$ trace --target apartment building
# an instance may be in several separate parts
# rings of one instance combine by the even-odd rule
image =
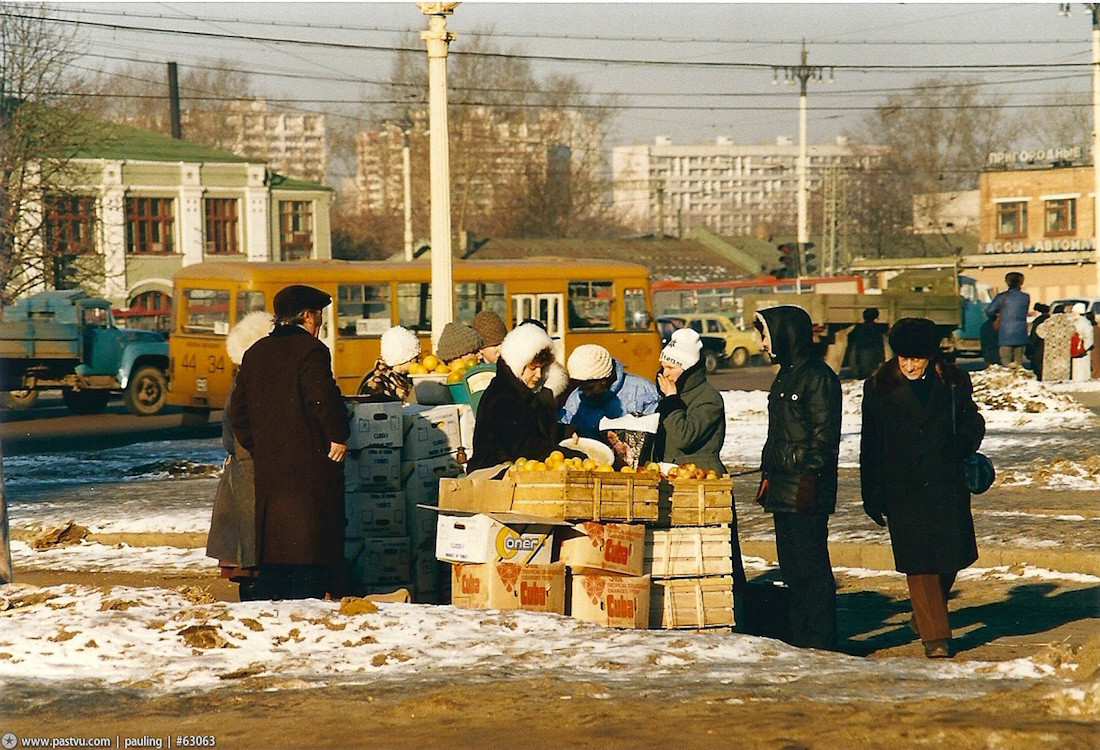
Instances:
[[[718,235],[739,236],[792,233],[797,221],[797,171],[798,145],[789,138],[778,138],[775,144],[757,145],[735,144],[726,136],[709,143],[674,144],[669,137],[659,136],[653,143],[612,148],[613,201],[619,221],[639,232],[678,235],[700,224]],[[808,145],[807,181],[811,204],[810,216],[822,216],[821,196],[828,180],[837,178],[839,172],[866,170],[883,153],[880,147],[854,147],[841,137],[835,143]]]

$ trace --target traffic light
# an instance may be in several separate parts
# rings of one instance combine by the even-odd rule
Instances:
[[[775,275],[779,278],[792,278],[797,276],[797,257],[795,251],[795,247],[789,243],[781,243],[778,247],[780,267]]]
[[[805,275],[815,275],[818,271],[817,255],[813,251],[814,243],[808,241],[803,247],[803,266]]]

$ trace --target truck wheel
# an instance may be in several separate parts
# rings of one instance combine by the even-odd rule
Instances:
[[[79,415],[89,415],[102,413],[105,408],[110,396],[110,392],[106,390],[79,390],[65,389],[62,393],[62,397],[65,404],[72,413]]]
[[[707,350],[702,353],[705,371],[709,374],[714,373],[718,368],[719,363],[718,356],[712,351]]]
[[[750,357],[747,349],[743,347],[737,347],[734,351],[730,359],[731,366],[738,368],[743,367],[749,362]]]
[[[29,390],[23,390],[0,392],[0,407],[6,410],[17,411],[27,410],[35,404],[38,398],[38,391],[27,389]]]
[[[131,414],[142,416],[150,416],[159,413],[165,405],[167,394],[167,382],[164,373],[158,368],[154,366],[144,366],[137,369],[131,377],[124,394],[124,402],[127,409]]]

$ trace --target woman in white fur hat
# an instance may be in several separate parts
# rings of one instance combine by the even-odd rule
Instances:
[[[394,326],[384,332],[380,340],[380,356],[371,371],[364,376],[357,390],[358,395],[372,395],[384,399],[392,399],[408,403],[413,393],[413,384],[408,375],[411,365],[416,362],[421,353],[421,344],[419,338],[410,330],[401,326]]]
[[[254,468],[251,453],[236,441],[228,421],[229,405],[233,392],[232,386],[223,411],[222,442],[227,454],[213,506],[206,555],[218,560],[221,576],[239,584],[239,598],[244,601],[254,598],[251,594],[256,580],[256,551]],[[246,315],[231,329],[226,338],[227,355],[234,365],[239,366],[246,351],[257,341],[270,333],[275,325],[272,314],[262,311],[255,311]]]
[[[573,431],[557,422],[557,408],[553,393],[543,385],[554,357],[551,339],[545,330],[533,323],[524,323],[508,333],[502,342],[495,376],[482,395],[478,408],[473,439],[473,453],[467,465],[467,472],[497,465],[523,457],[534,460],[543,460],[557,449],[567,456],[585,454],[558,447],[558,443]]]

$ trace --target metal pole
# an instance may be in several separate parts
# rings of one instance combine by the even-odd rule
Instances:
[[[1098,23],[1098,11],[1100,11],[1100,3],[1090,3],[1086,5],[1091,12],[1092,26],[1092,95],[1093,114],[1092,153],[1094,177],[1093,214],[1094,252],[1096,283],[1095,294],[1100,295],[1100,23]]]
[[[411,123],[406,115],[406,120],[402,122],[403,135],[404,139],[402,156],[403,162],[404,241],[404,251],[406,261],[413,261],[413,239],[411,201],[411,170],[410,147],[410,133]]]
[[[449,152],[447,106],[447,73],[446,64],[449,44],[455,37],[446,30],[446,19],[458,4],[457,2],[417,3],[422,13],[429,17],[429,28],[419,34],[426,43],[429,62],[429,111],[431,250],[432,336],[433,348],[438,342],[445,324],[453,321],[453,298],[450,201],[449,184]]]

